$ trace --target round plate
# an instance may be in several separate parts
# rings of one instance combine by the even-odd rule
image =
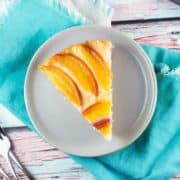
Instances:
[[[29,66],[26,77],[25,86],[25,100],[28,113],[34,125],[40,133],[49,143],[62,150],[68,153],[83,156],[98,156],[107,154],[123,148],[132,143],[145,129],[149,123],[155,108],[157,93],[156,79],[151,62],[145,54],[142,48],[132,40],[125,35],[118,31],[108,27],[88,25],[89,26],[82,26],[69,29],[57,34],[44,43],[35,54]],[[108,142],[100,135],[85,121],[81,115],[58,91],[47,78],[46,76],[37,69],[38,65],[41,64],[49,57],[69,46],[86,41],[95,40],[105,40],[103,39],[111,41],[113,45],[112,54],[112,63],[113,79],[112,83],[113,103],[113,122],[112,141]]]

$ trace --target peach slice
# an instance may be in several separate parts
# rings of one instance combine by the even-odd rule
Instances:
[[[99,120],[97,120],[97,121],[93,123],[93,126],[98,129],[100,129],[104,127],[105,126],[107,125],[105,124],[109,124],[110,120],[109,118],[103,118]]]
[[[103,88],[106,90],[109,90],[111,81],[110,82],[111,76],[111,72],[110,68],[108,64],[105,60],[102,59],[101,55],[96,52],[95,50],[90,47],[86,45],[81,45],[83,44],[79,45],[73,46],[63,51],[63,53],[71,53],[80,58],[89,66],[94,73],[98,81],[102,87]]]
[[[48,66],[44,65],[40,65],[39,68],[42,72],[44,72],[47,76],[57,88],[60,92],[66,96],[68,100],[69,100],[74,104],[78,106],[82,105],[82,96],[75,82],[64,72],[60,69],[56,67],[49,65]]]
[[[88,120],[88,122],[92,124],[97,130],[97,131],[107,139],[110,140],[111,138],[111,131],[112,127],[111,122],[111,105],[110,101],[106,100],[102,100],[92,105],[85,110],[83,112],[84,118]]]
[[[110,63],[111,57],[111,53],[110,48],[111,50],[112,46],[111,42],[110,42],[106,40],[95,40],[93,41],[88,41],[84,43],[84,44],[88,46],[101,55],[102,58],[103,56],[103,59],[109,63]]]
[[[77,83],[82,87],[89,92],[90,92],[97,96],[98,94],[98,86],[95,78],[93,74],[87,65],[79,58],[71,54],[58,54],[54,56],[49,60],[49,63],[53,64],[55,66],[61,67],[66,69],[66,72],[76,79],[77,81]]]
[[[110,119],[108,118],[103,118],[93,123],[93,125],[105,138],[110,139],[111,139],[111,130],[112,132],[111,127]]]
[[[94,123],[95,122],[99,119],[101,119],[105,117],[109,117],[111,114],[111,105],[110,101],[106,100],[102,101],[104,100],[100,101],[92,105],[86,109],[82,112],[84,116],[90,123]]]

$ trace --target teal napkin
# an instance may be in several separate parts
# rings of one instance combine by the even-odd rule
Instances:
[[[0,102],[3,104],[11,111],[21,120],[26,124],[32,129],[34,129],[27,115],[25,108],[23,93],[23,88],[26,71],[29,63],[33,55],[40,45],[50,37],[56,33],[65,29],[69,27],[75,26],[85,23],[79,19],[76,19],[69,14],[65,8],[57,4],[50,4],[43,0],[33,0],[27,1],[23,0],[18,3],[18,1],[14,8],[10,12],[9,16],[5,19],[0,18]]]
[[[116,180],[127,179],[154,179],[161,180],[168,179],[176,174],[180,172],[180,53],[147,45],[142,46],[153,63],[156,71],[158,84],[158,98],[156,110],[150,125],[139,139],[131,145],[121,151],[108,155],[96,158],[84,158],[70,155],[73,159],[80,163],[98,179]],[[30,128],[34,130],[25,108],[23,93],[24,80],[27,67],[34,53],[41,44],[55,33],[72,26],[76,26],[84,23],[82,20],[74,18],[69,14],[65,8],[55,5],[50,5],[44,1],[33,0],[29,1],[20,1],[10,13],[9,16],[0,23],[0,103],[6,107]]]
[[[180,172],[180,53],[147,45],[142,46],[152,61],[156,70],[158,89],[158,96],[156,110],[150,124],[141,137],[128,147],[118,152],[108,155],[96,158],[87,158],[73,157],[73,159],[82,164],[87,169],[94,174],[97,179],[128,180],[138,179],[149,180],[167,180],[171,177]]]

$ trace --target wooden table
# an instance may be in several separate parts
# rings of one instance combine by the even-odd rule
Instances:
[[[125,33],[129,36],[134,39],[139,43],[146,43],[168,48],[173,49],[180,50],[180,6],[176,5],[172,1],[164,0],[121,0],[120,2],[114,0],[110,0],[110,4],[114,9],[113,23],[113,27],[120,30]],[[37,179],[83,179],[90,180],[95,178],[91,175],[80,165],[71,160],[67,155],[51,146],[33,132],[28,129],[22,124],[11,114],[4,112],[3,107],[0,106],[0,115],[1,125],[7,127],[7,131],[12,140],[14,147],[15,152],[20,160],[29,170],[35,177]],[[9,170],[6,163],[0,157],[0,163],[9,173]],[[21,172],[17,170],[22,179],[26,179]],[[176,178],[180,178],[180,176],[177,175]],[[0,179],[2,179],[1,175]]]

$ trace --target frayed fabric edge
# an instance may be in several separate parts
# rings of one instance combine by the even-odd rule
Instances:
[[[157,72],[156,73],[156,74],[161,76],[168,77],[172,76],[175,77],[173,76],[178,77],[175,79],[180,80],[180,66],[177,67],[173,69],[169,69],[171,68],[166,64],[162,63],[155,65],[155,68]]]
[[[51,8],[55,8],[53,9],[57,11],[57,12],[61,10],[62,11],[66,12],[67,14],[68,15],[78,23],[84,24],[91,23],[91,22],[82,16],[78,16],[61,3],[60,0],[41,0],[42,2],[43,3]],[[6,19],[7,19],[10,13],[21,1],[22,0],[13,0],[9,1],[5,0],[1,0],[0,3],[0,26],[4,24]]]
[[[61,2],[60,0],[42,0],[42,2],[46,4],[48,6],[52,8],[58,12],[58,11],[62,11],[62,10],[67,13],[70,17],[78,23],[84,24],[91,23],[91,22],[82,16],[79,16],[76,14],[62,3]]]

